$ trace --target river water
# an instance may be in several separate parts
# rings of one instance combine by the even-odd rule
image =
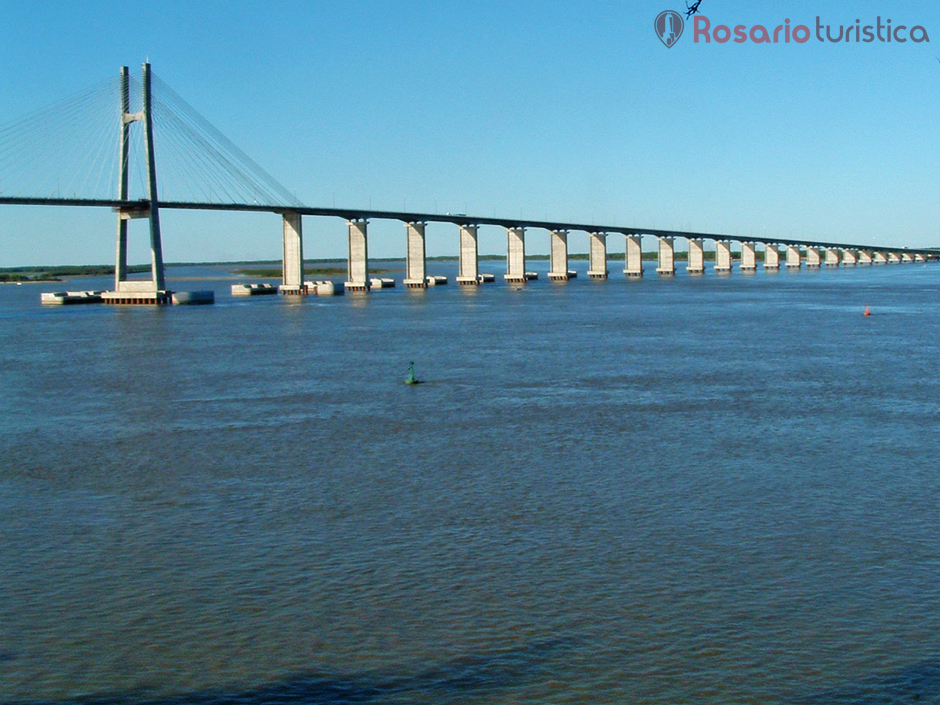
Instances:
[[[552,284],[542,279],[517,289],[500,282],[476,288],[386,289],[366,296],[232,299],[225,267],[170,268],[173,289],[216,289],[214,307],[41,307],[38,293],[55,285],[0,286],[0,704],[375,703],[940,703],[940,471],[936,437],[940,420],[940,268],[920,264],[788,273],[625,280],[613,261],[610,281]],[[410,360],[424,385],[403,385]],[[102,279],[57,288],[105,288]],[[454,278],[453,263],[429,268]]]

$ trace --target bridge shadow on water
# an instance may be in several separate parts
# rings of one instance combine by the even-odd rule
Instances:
[[[333,705],[369,703],[459,702],[464,697],[477,696],[485,699],[487,694],[522,685],[551,672],[550,664],[578,642],[573,638],[558,638],[531,642],[514,649],[458,658],[412,674],[393,674],[378,672],[347,674],[321,672],[297,673],[253,688],[225,690],[209,690],[158,696],[148,689],[56,700],[21,700],[4,702],[0,705]]]

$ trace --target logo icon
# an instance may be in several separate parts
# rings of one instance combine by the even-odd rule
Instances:
[[[654,28],[656,33],[659,38],[667,48],[671,48],[678,40],[682,35],[684,28],[684,21],[681,15],[675,11],[667,10],[658,14],[654,22]]]

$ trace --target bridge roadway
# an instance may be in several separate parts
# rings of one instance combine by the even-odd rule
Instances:
[[[528,228],[548,230],[552,237],[550,279],[567,279],[567,232],[583,231],[591,236],[589,277],[606,278],[606,234],[621,234],[627,237],[625,271],[626,276],[642,276],[640,237],[646,235],[659,238],[659,273],[669,275],[675,272],[672,239],[678,237],[689,241],[689,273],[704,272],[703,240],[716,242],[716,271],[730,271],[730,242],[742,243],[742,270],[756,269],[754,244],[765,245],[765,268],[779,267],[779,246],[786,247],[786,267],[799,267],[804,260],[809,267],[912,261],[916,259],[937,259],[940,255],[938,248],[914,249],[774,237],[744,236],[638,227],[576,223],[515,218],[479,217],[462,214],[436,214],[415,212],[257,204],[217,204],[160,200],[160,209],[268,212],[281,215],[284,220],[284,273],[282,290],[286,293],[304,293],[301,216],[338,217],[349,223],[349,280],[345,285],[352,290],[368,290],[367,224],[370,219],[402,221],[408,228],[408,237],[406,286],[421,287],[426,286],[424,234],[424,225],[429,222],[449,223],[460,227],[460,274],[458,284],[477,284],[480,280],[477,265],[476,228],[481,225],[505,227],[508,235],[507,281],[526,280],[524,234]],[[0,197],[0,205],[107,207],[126,214],[149,212],[148,199],[132,201],[99,199]],[[806,251],[806,258],[801,261],[800,248]],[[819,255],[820,249],[826,252],[825,262]]]

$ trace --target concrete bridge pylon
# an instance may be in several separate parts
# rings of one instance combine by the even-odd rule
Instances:
[[[130,132],[132,123],[141,122],[143,126],[147,176],[148,204],[142,208],[139,202],[117,207],[117,239],[115,277],[115,290],[104,295],[105,303],[169,303],[170,293],[166,289],[160,225],[156,166],[154,156],[154,136],[152,114],[151,72],[149,62],[142,65],[143,100],[141,112],[130,113],[129,76],[127,67],[122,67],[120,73],[121,117],[119,147],[119,170],[118,201],[128,201],[128,191]],[[149,221],[151,257],[151,279],[127,279],[127,255],[128,221],[146,217]]]

